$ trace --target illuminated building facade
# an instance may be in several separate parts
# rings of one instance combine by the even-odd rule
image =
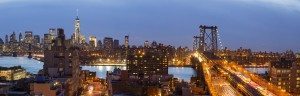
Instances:
[[[72,43],[76,45],[77,43],[77,45],[80,44],[85,43],[85,39],[83,35],[81,35],[80,26],[80,20],[78,16],[77,16],[74,22],[74,28],[75,26],[74,33],[72,35],[71,40],[72,38]]]
[[[50,50],[51,48],[52,41],[51,36],[51,34],[44,34],[44,36],[43,40],[44,38],[43,42],[44,40],[43,44],[43,48],[47,50]]]
[[[54,40],[57,35],[57,33],[56,29],[52,28],[50,28],[48,33],[50,34],[51,38],[51,40]]]
[[[167,53],[165,48],[161,46],[155,49],[153,48],[143,48],[131,49],[131,51],[127,58],[127,65],[128,73],[131,75],[139,76],[143,76],[162,75],[167,75],[168,73],[168,62]]]
[[[145,47],[149,48],[150,46],[150,42],[149,41],[145,41],[144,43],[144,47]]]
[[[12,67],[8,67],[10,68],[4,67],[0,67],[0,75],[1,79],[3,79],[9,81],[18,80],[24,78],[26,78],[27,74],[26,76],[27,72],[20,66],[16,66]]]
[[[125,48],[129,48],[129,36],[127,34],[125,37],[125,43],[124,41],[125,45]]]
[[[92,48],[96,48],[97,46],[97,40],[95,36],[90,36],[89,41],[89,43]]]
[[[33,35],[32,31],[26,31],[25,33],[24,42],[28,44],[32,44],[33,42]]]
[[[297,61],[293,60],[290,60],[283,58],[281,60],[272,62],[270,68],[270,72],[269,74],[270,78],[270,82],[284,89],[292,94],[296,95],[300,95],[300,62],[299,57]]]
[[[41,40],[40,42],[40,36],[38,35],[34,35],[34,44],[36,45],[40,45]]]

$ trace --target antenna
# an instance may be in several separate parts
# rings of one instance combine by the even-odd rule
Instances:
[[[80,10],[76,9],[76,10],[77,13],[76,14],[78,18],[79,14],[78,16],[79,12],[78,11]]]

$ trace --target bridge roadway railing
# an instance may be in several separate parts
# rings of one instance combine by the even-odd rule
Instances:
[[[209,66],[205,63],[204,63],[202,68],[203,68],[205,79],[205,81],[208,86],[209,91],[211,96],[217,96],[218,95],[215,88],[214,87],[213,83],[212,82],[212,75],[209,70],[210,70]]]
[[[202,53],[196,53],[192,55],[197,58],[199,61],[200,63],[201,61],[200,65],[202,62],[202,68],[204,75],[205,78],[204,78],[209,90],[210,95],[213,96],[218,96],[218,95],[215,88],[214,87],[213,83],[212,82],[212,75],[209,70],[210,70],[210,66],[208,66],[212,64],[208,64],[211,62],[209,60],[202,56],[205,56],[200,54]]]

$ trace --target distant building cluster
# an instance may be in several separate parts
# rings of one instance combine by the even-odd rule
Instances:
[[[6,35],[5,38],[4,42],[3,39],[0,38],[0,53],[3,55],[11,55],[11,53],[18,53],[19,55],[23,55],[28,53],[29,52],[42,52],[42,48],[43,44],[39,35],[33,35],[33,32],[31,31],[25,31],[25,32],[23,36],[21,32],[18,36],[19,37],[17,40],[17,36],[15,32],[13,32],[10,36]]]
[[[218,52],[218,56],[224,59],[231,61],[237,62],[237,63],[245,66],[250,65],[269,65],[271,61],[281,60],[279,59],[284,56],[286,57],[287,55],[285,54],[290,54],[291,52],[292,51],[288,51],[284,53],[272,52],[254,52],[250,50],[252,49],[243,49],[241,46],[239,49],[235,50],[230,50],[226,48]],[[290,58],[292,57],[287,57]]]

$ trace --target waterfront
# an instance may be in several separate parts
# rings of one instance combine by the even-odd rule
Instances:
[[[33,59],[29,59],[26,57],[0,57],[0,66],[4,67],[8,67],[17,66],[19,65],[26,69],[26,71],[34,74],[38,73],[39,70],[43,68],[43,62],[38,61]],[[196,76],[196,72],[190,67],[169,67],[168,69],[168,73],[171,74],[175,75],[173,76],[181,80],[182,79],[185,81],[190,81],[190,77],[195,76]],[[106,76],[106,72],[109,71],[113,71],[114,68],[119,68],[125,70],[126,68],[126,66],[82,66],[82,69],[85,70],[95,71],[98,78],[105,78]],[[268,68],[245,68],[248,70],[252,72],[260,74],[265,74],[263,73],[268,72]]]
[[[190,81],[190,79],[192,76],[196,76],[196,72],[192,69],[194,68],[188,67],[169,67],[168,69],[168,73],[171,74],[175,75],[173,76],[181,80],[183,79],[185,81]],[[82,69],[85,70],[95,71],[97,76],[97,77],[104,78],[106,77],[106,72],[109,71],[113,71],[115,67],[116,68],[119,68],[123,70],[127,69],[126,68],[126,66],[82,66]]]
[[[19,65],[25,68],[27,72],[29,72],[34,74],[38,73],[39,70],[43,68],[43,62],[38,61],[33,59],[29,59],[26,57],[0,57],[0,66],[7,67],[17,66]],[[177,78],[182,79],[185,81],[189,81],[191,76],[195,76],[196,74],[194,70],[190,67],[169,67],[168,69],[168,73],[171,74],[172,74]],[[113,71],[114,68],[119,68],[125,70],[126,68],[126,66],[82,66],[82,69],[85,70],[95,71],[97,76],[97,77],[104,78],[106,77],[106,72],[109,71]]]
[[[30,73],[37,74],[39,70],[43,68],[43,62],[38,61],[33,59],[30,59],[26,57],[0,57],[0,66],[4,67],[8,67],[17,66],[19,65],[26,69],[26,71]]]

